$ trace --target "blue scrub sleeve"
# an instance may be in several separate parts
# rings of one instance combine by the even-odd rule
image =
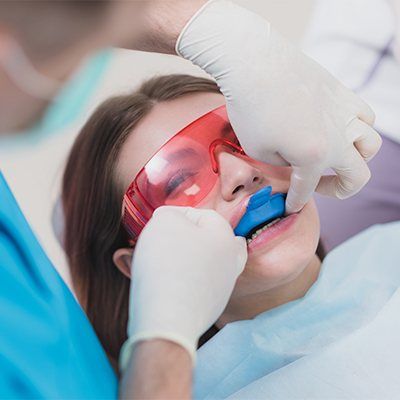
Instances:
[[[17,204],[2,174],[0,172],[0,398],[47,398],[104,399],[117,397],[117,379],[95,333],[82,309],[49,260],[35,237]]]

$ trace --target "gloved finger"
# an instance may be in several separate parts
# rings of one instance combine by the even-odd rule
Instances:
[[[291,164],[287,161],[277,152],[267,152],[265,156],[261,161],[265,163],[266,163],[277,166],[290,166]]]
[[[209,210],[197,210],[202,211],[199,218],[197,222],[197,226],[209,229],[211,233],[217,232],[220,234],[223,232],[233,236],[231,237],[234,238],[233,230],[230,224],[227,219],[226,219],[220,214],[217,211],[208,209]]]
[[[231,227],[227,220],[214,210],[210,209],[199,209],[188,207],[178,207],[180,212],[191,222],[198,227],[207,228],[211,230],[220,229],[228,229],[228,232],[233,232]]]
[[[376,117],[375,113],[371,107],[363,100],[360,97],[353,93],[356,103],[357,101],[358,108],[357,117],[368,125],[373,126],[375,122]]]
[[[342,199],[350,197],[360,191],[368,182],[371,176],[370,171],[365,161],[354,148],[347,153],[344,158],[344,164],[339,167],[333,168],[337,175],[323,176],[318,185],[316,191],[321,194]]]
[[[177,226],[178,220],[182,224],[193,227],[198,226],[201,219],[202,212],[207,211],[203,209],[196,209],[191,207],[175,206],[161,206],[155,210],[150,221],[154,224],[155,223],[162,224],[165,228],[170,229],[171,226]]]
[[[163,218],[167,218],[171,217],[176,218],[178,215],[178,218],[183,217],[189,212],[191,208],[190,207],[172,206],[163,206],[159,207],[154,211],[151,219],[153,220]]]
[[[358,151],[365,161],[369,161],[376,155],[380,148],[382,144],[382,140],[379,134],[370,126],[364,122],[357,118],[353,120],[347,129],[349,136],[352,138],[354,145]]]
[[[178,212],[182,214],[186,219],[195,225],[199,225],[201,218],[203,213],[209,210],[201,209],[197,209],[190,207],[176,207],[177,211]]]
[[[286,211],[288,214],[300,211],[312,196],[315,189],[320,179],[322,172],[319,167],[293,167],[291,178],[289,191],[287,195],[286,204]]]
[[[243,237],[236,236],[235,239],[236,244],[238,247],[238,264],[237,262],[238,268],[238,276],[242,273],[245,267],[247,261],[248,255],[246,239]]]

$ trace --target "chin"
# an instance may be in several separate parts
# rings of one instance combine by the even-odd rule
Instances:
[[[247,274],[247,272],[261,281],[272,286],[278,286],[294,279],[299,276],[312,261],[318,244],[310,243],[305,247],[300,248],[291,247],[282,252],[277,250],[266,254],[253,262],[248,264],[243,274]]]
[[[240,295],[246,295],[269,290],[287,283],[295,279],[307,268],[314,258],[318,244],[319,238],[319,220],[315,204],[311,200],[299,214],[296,220],[288,230],[278,239],[273,243],[269,243],[253,252],[249,252],[249,257],[245,269],[239,278],[236,287],[235,292]]]

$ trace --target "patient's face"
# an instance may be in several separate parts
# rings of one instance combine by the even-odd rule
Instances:
[[[248,246],[249,257],[244,271],[238,280],[232,299],[265,291],[289,282],[300,275],[314,257],[319,238],[319,220],[314,201],[310,200],[300,213],[291,216],[270,228],[253,240]],[[127,188],[136,175],[154,153],[168,140],[189,123],[208,112],[224,104],[223,95],[208,93],[190,95],[156,105],[134,130],[124,145],[120,155],[117,171],[123,187]],[[288,193],[291,167],[279,167],[247,159],[237,154],[221,151],[218,156],[220,179],[211,192],[198,207],[214,209],[230,222],[234,229],[245,211],[245,205],[250,196],[265,186],[272,186],[274,192]]]

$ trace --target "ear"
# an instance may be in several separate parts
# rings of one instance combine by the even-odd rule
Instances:
[[[130,279],[131,277],[131,266],[133,254],[133,249],[129,248],[123,248],[116,250],[113,256],[113,261],[115,265],[120,271],[123,274],[128,278]]]

